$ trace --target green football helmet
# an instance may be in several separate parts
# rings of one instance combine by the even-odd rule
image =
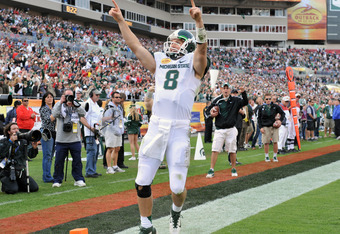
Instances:
[[[164,51],[171,59],[176,60],[180,58],[189,53],[193,52],[196,48],[196,42],[195,38],[192,33],[186,30],[182,29],[178,30],[177,30],[168,36],[167,41],[163,44]],[[174,39],[180,39],[184,40],[184,43],[177,49],[178,48],[172,46],[172,44],[179,44],[171,40],[173,40]]]

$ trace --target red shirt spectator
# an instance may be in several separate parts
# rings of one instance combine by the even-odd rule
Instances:
[[[17,109],[17,122],[19,129],[30,130],[33,128],[35,120],[35,112],[31,109],[33,108],[28,107],[28,100],[27,98],[23,98],[22,103]]]

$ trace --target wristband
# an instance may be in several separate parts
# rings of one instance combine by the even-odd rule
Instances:
[[[150,99],[154,98],[153,97],[153,92],[149,92],[149,90],[146,94],[146,97]]]
[[[205,28],[204,27],[202,28],[196,28],[196,40],[198,44],[202,44],[207,42],[207,36]]]

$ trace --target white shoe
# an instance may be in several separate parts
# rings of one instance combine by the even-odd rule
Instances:
[[[265,162],[270,162],[270,158],[269,157],[265,157]]]
[[[129,160],[136,160],[136,157],[130,157]]]
[[[112,168],[114,167],[108,167],[106,173],[107,174],[114,174],[115,172],[116,171]]]
[[[233,177],[237,177],[238,176],[237,172],[235,168],[232,168],[231,173],[232,178]]]
[[[84,181],[82,180],[77,180],[79,181],[75,181],[74,186],[83,187],[87,186],[86,185]]]
[[[278,162],[278,160],[276,156],[273,157],[273,162]]]
[[[115,172],[124,172],[126,171],[118,167],[117,168],[113,168]]]
[[[245,148],[250,148],[251,146],[249,144],[245,144]]]
[[[335,139],[340,140],[340,136],[339,136]]]
[[[170,217],[169,228],[170,234],[178,234],[180,233],[181,225],[181,216],[180,212],[175,212],[171,210]]]
[[[54,183],[53,182],[52,187],[60,187],[61,185],[61,183],[56,183],[58,182]]]

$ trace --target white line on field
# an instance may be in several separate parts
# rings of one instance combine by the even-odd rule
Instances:
[[[72,192],[81,190],[86,189],[92,188],[92,186],[88,186],[88,187],[77,188],[75,189],[67,190],[60,192],[52,193],[48,194],[44,194],[44,196],[49,196],[60,195],[60,194]]]
[[[254,188],[224,197],[183,211],[182,227],[181,232],[190,234],[203,233],[211,233],[239,221],[280,204],[286,201],[323,186],[340,179],[340,160],[339,161],[323,166],[292,176],[285,178]],[[158,233],[169,233],[169,217],[168,216],[152,221]],[[134,227],[119,233],[128,233],[137,232],[138,227]]]
[[[135,177],[127,179],[123,180],[120,180],[116,181],[108,182],[108,184],[111,184],[123,182],[127,182],[135,180]],[[168,174],[168,172],[159,172],[161,173],[157,173],[156,175]]]
[[[132,181],[136,178],[129,178],[131,179],[120,180],[116,181],[108,182],[108,184],[114,184],[114,183],[127,182]]]
[[[24,200],[15,200],[13,201],[9,201],[0,203],[0,206],[14,203],[22,202]]]
[[[319,144],[329,142],[334,140],[325,140],[327,141],[323,141],[314,143],[315,144]]]
[[[119,180],[110,182],[107,183],[110,184],[111,184],[123,182],[127,182],[135,180],[135,177],[127,179],[123,180]],[[202,164],[200,165],[190,166],[189,169],[191,168],[198,167],[205,167],[211,164]],[[156,176],[159,175],[168,174],[168,171],[164,171],[166,172],[160,172],[156,174]]]

